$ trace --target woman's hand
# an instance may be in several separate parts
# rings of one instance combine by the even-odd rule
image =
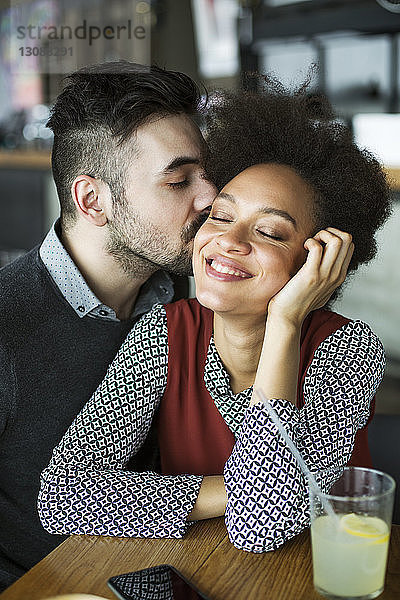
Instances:
[[[301,326],[308,313],[324,305],[338,286],[344,281],[354,249],[351,236],[335,228],[328,228],[319,232],[312,238],[307,239],[304,244],[308,254],[305,264],[269,302],[264,341],[253,389],[262,389],[267,398],[281,398],[296,403],[300,348]],[[253,393],[251,404],[257,403],[260,399]]]
[[[309,252],[305,263],[300,269],[270,301],[268,305],[268,319],[278,317],[299,327],[309,312],[324,306],[336,288],[342,284],[347,274],[347,270],[354,250],[354,246],[351,235],[329,226],[326,230],[321,230],[312,238],[308,238],[304,244],[304,248]]]

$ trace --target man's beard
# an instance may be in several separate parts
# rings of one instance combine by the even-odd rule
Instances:
[[[178,275],[192,275],[192,263],[193,241],[195,235],[208,216],[206,212],[200,214],[196,220],[185,226],[181,231],[179,248],[171,246],[169,236],[150,223],[143,220],[127,208],[124,202],[119,202],[114,205],[113,220],[109,220],[108,225],[109,235],[106,250],[130,277],[148,277],[157,270],[162,269]]]

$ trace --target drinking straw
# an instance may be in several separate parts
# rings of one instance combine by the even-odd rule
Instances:
[[[335,521],[339,524],[339,519],[335,513],[330,503],[324,495],[317,482],[314,476],[308,468],[298,449],[282,424],[276,412],[264,394],[261,389],[257,389],[256,393],[264,405],[272,421],[273,421],[287,445],[296,459],[300,467],[307,479],[310,486],[319,497],[326,513]]]

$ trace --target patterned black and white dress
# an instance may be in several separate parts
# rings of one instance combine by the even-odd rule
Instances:
[[[183,537],[189,525],[187,518],[195,503],[202,479],[199,475],[163,475],[153,472],[130,472],[124,467],[143,444],[166,387],[168,370],[168,332],[165,306],[157,305],[134,326],[108,370],[105,378],[55,449],[49,466],[42,473],[38,509],[41,522],[48,532],[60,534],[85,534],[140,537]],[[225,518],[230,539],[236,547],[253,552],[262,552],[275,549],[309,525],[308,496],[305,481],[293,457],[261,404],[249,407],[251,388],[236,395],[229,389],[229,379],[211,337],[204,372],[205,385],[219,412],[237,440],[223,471],[228,500]],[[352,452],[355,434],[368,421],[370,403],[383,376],[385,359],[382,344],[366,323],[351,321],[327,337],[315,352],[304,381],[304,407],[299,409],[286,400],[274,399],[270,401],[312,471],[326,470],[326,474],[319,482],[324,489],[328,488],[334,470],[347,464]]]

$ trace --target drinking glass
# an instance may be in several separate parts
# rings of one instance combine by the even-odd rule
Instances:
[[[392,477],[382,472],[368,468],[346,467],[327,494],[310,489],[311,533],[314,586],[317,592],[330,599],[367,600],[375,598],[383,591],[393,508],[395,483]],[[328,502],[335,514],[327,514],[325,509]],[[319,473],[317,479],[323,474]]]

